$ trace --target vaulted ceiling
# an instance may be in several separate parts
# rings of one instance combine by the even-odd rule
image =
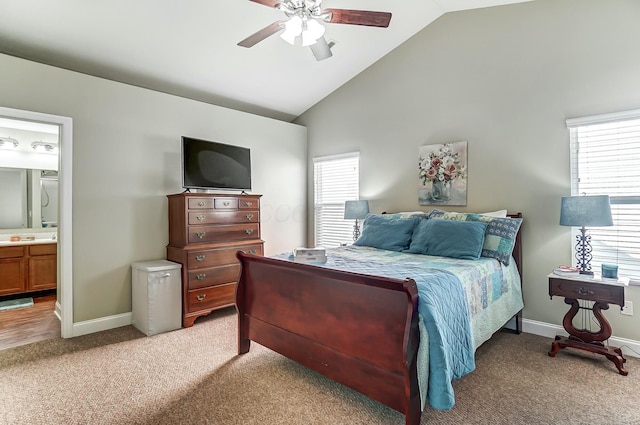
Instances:
[[[324,0],[321,7],[392,12],[389,28],[325,23],[327,41],[334,43],[331,58],[317,62],[309,48],[287,44],[276,34],[250,48],[237,46],[241,40],[272,23],[286,18],[283,12],[250,0],[113,0],[105,1],[71,0],[11,0],[0,2],[0,52],[84,73],[287,121],[292,120],[446,12],[516,3],[529,0]]]

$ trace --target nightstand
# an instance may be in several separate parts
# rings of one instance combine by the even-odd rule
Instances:
[[[565,296],[565,303],[571,306],[563,320],[563,327],[569,333],[568,337],[556,336],[548,355],[554,358],[558,351],[567,347],[585,350],[594,353],[604,355],[615,364],[620,374],[625,376],[629,373],[622,367],[626,360],[623,356],[620,348],[608,346],[603,343],[612,335],[612,328],[601,310],[608,310],[610,304],[615,304],[624,307],[624,298],[625,280],[612,280],[602,279],[598,276],[588,276],[582,275],[562,276],[553,274],[548,275],[549,283],[549,296]],[[581,309],[591,311],[600,327],[596,333],[586,329],[576,329],[572,320]],[[593,302],[591,307],[581,306],[578,300]]]

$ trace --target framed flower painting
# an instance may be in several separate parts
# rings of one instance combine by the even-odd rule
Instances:
[[[442,144],[429,145],[421,146],[419,150],[418,172],[419,188],[418,199],[420,205],[445,205],[462,206],[466,205],[467,189],[467,141],[461,141]]]

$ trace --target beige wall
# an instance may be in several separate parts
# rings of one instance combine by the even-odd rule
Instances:
[[[559,325],[567,309],[562,299],[549,299],[546,275],[557,265],[570,263],[572,242],[569,229],[558,226],[561,196],[570,194],[568,134],[565,123],[568,118],[640,108],[640,56],[637,52],[637,43],[640,38],[640,2],[633,0],[538,0],[527,3],[446,14],[304,114],[296,122],[308,127],[310,166],[312,157],[360,150],[361,166],[361,197],[371,200],[372,211],[417,210],[417,154],[420,145],[468,140],[468,204],[458,210],[478,212],[506,208],[513,212],[523,212],[525,318]],[[618,306],[606,312],[611,321],[616,336],[640,341],[639,313],[631,317],[620,315]],[[640,306],[640,287],[627,289],[627,298]]]
[[[43,65],[0,54],[0,106],[71,117],[73,121],[73,272],[74,323],[131,312],[131,262],[164,258],[168,235],[167,194],[182,192],[180,138],[184,135],[249,147],[252,153],[253,193],[262,194],[262,233],[266,254],[281,252],[304,244],[306,207],[306,129],[301,126],[274,120]]]

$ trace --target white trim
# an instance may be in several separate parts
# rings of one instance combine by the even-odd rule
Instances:
[[[334,160],[345,158],[351,158],[359,156],[359,150],[354,152],[347,153],[341,154],[329,155],[325,156],[315,157],[313,159],[313,163],[318,162]]]
[[[59,301],[57,299],[55,303],[54,315],[62,322],[62,307]]]
[[[73,336],[79,336],[112,329],[130,325],[132,324],[132,312],[125,313],[99,318],[76,323],[73,324]]]
[[[58,299],[61,300],[60,308],[56,307],[56,313],[61,321],[61,334],[64,339],[74,336],[73,331],[73,290],[72,267],[72,149],[73,123],[72,118],[29,111],[0,107],[0,116],[7,118],[55,125],[59,126],[59,198],[58,257]]]
[[[569,336],[562,326],[541,322],[525,319],[524,318],[522,324],[524,332],[545,337],[552,339],[557,335]],[[607,341],[610,345],[622,348],[623,355],[631,357],[636,357],[640,358],[640,341],[631,340],[613,336]]]
[[[81,322],[74,324],[74,336],[78,336],[125,326],[132,324],[132,312],[120,314]],[[556,335],[569,336],[562,326],[527,319],[523,319],[522,324],[523,332],[549,338],[549,349],[552,341]],[[609,345],[620,347],[625,356],[640,358],[640,341],[633,340],[612,336],[608,341]],[[516,328],[507,325],[511,330]]]
[[[623,111],[614,113],[610,113],[578,118],[568,119],[566,120],[566,124],[568,128],[572,128],[587,125],[597,124],[615,121],[619,121],[640,118],[640,109],[634,109],[636,110]]]

